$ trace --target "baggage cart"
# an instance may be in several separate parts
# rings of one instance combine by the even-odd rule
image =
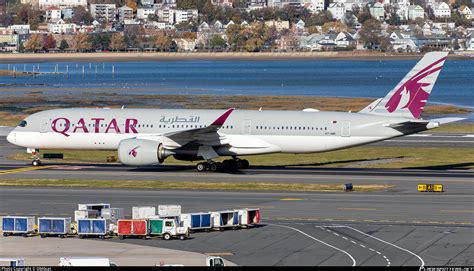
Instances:
[[[137,207],[132,207],[132,219],[147,219],[151,217],[155,217],[157,216],[156,211],[156,207],[152,206],[135,206]]]
[[[175,218],[180,216],[181,214],[181,205],[158,205],[158,216],[162,218]]]
[[[125,237],[134,236],[141,237],[139,238],[145,239],[147,235],[148,231],[148,224],[146,219],[121,219],[117,221],[118,229],[118,235],[119,239],[124,239]]]
[[[79,219],[92,218],[99,218],[99,212],[98,210],[94,210],[91,209],[87,210],[75,210],[74,215],[74,221],[76,221],[76,223]]]
[[[35,221],[35,216],[2,216],[2,226],[3,236],[17,235],[21,235],[25,237],[29,236],[29,234],[34,233]]]
[[[211,219],[211,213],[207,212],[208,213],[197,213],[181,214],[180,217],[180,226],[189,228],[191,232],[193,231],[206,230],[210,230],[212,226]]]
[[[42,217],[38,219],[38,232],[42,238],[49,236],[58,236],[61,238],[65,238],[71,231],[71,217],[66,218],[48,217]]]
[[[148,231],[149,235],[162,237],[165,240],[169,240],[173,238],[178,238],[185,241],[189,236],[189,229],[186,227],[182,227],[178,225],[175,219],[149,219],[149,227]]]
[[[233,210],[225,210],[227,211],[223,211],[211,212],[212,226],[213,229],[224,230],[222,229],[228,228],[232,228],[237,229],[239,225],[239,221],[238,212]]]
[[[78,204],[78,210],[97,210],[99,217],[101,214],[101,210],[105,208],[111,208],[110,204],[106,203],[87,203],[85,204]]]
[[[237,210],[239,218],[239,225],[246,228],[253,226],[254,226],[260,223],[260,209],[258,208],[244,208],[246,209],[241,209]]]
[[[108,219],[112,224],[116,224],[119,219],[124,219],[124,209],[122,208],[103,208],[101,212],[101,218],[106,219]]]
[[[108,235],[109,231],[109,224],[108,220],[99,218],[93,219],[88,218],[90,219],[80,219],[78,220],[77,229],[77,233],[80,239],[81,238],[92,236],[97,236],[102,239],[106,237]]]

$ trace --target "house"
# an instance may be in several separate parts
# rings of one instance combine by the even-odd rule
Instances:
[[[292,31],[295,32],[301,33],[306,32],[305,23],[304,21],[300,19],[297,23],[293,25]]]
[[[346,10],[344,4],[338,3],[333,3],[332,5],[331,3],[327,9],[331,14],[332,15],[333,19],[340,20],[344,17]]]
[[[241,24],[241,27],[245,28],[250,27],[249,23],[248,22],[244,20]]]
[[[30,33],[30,25],[26,24],[28,25],[10,25],[9,28],[10,29],[16,34],[20,34],[22,35],[26,34],[26,35]]]
[[[150,15],[155,15],[155,10],[152,6],[149,6],[145,7],[141,7],[137,9],[137,19],[141,20],[145,20],[149,18],[147,17]]]
[[[389,35],[390,41],[390,42],[394,50],[398,52],[414,52],[418,50],[418,49],[414,41],[410,38],[404,35],[399,32],[393,32]]]
[[[74,14],[74,9],[72,8],[63,8],[61,11],[62,18],[66,20],[67,19],[72,19],[72,18]]]
[[[299,48],[303,50],[316,51],[317,51],[321,50],[321,46],[319,43],[325,36],[324,34],[320,34],[314,33],[312,34],[307,36],[303,36],[299,37],[298,44],[299,42]]]
[[[111,21],[115,20],[116,14],[116,5],[114,4],[90,4],[90,8],[89,9],[91,14],[94,19],[101,21]]]
[[[312,13],[317,13],[324,10],[325,8],[325,1],[323,0],[312,0],[308,2],[303,6],[307,9]]]
[[[164,7],[166,8],[159,9],[156,13],[158,17],[161,22],[166,22],[170,24],[174,24],[175,22],[175,17],[174,15],[176,10],[168,7]]]
[[[214,30],[217,31],[222,31],[224,28],[224,26],[218,19],[213,25]]]
[[[224,27],[226,29],[230,26],[236,24],[232,21],[234,20],[230,20]]]
[[[154,4],[154,0],[141,0],[139,1],[141,6],[153,6]]]
[[[385,16],[385,10],[383,5],[379,2],[375,2],[374,4],[369,5],[369,11],[372,17],[379,20],[383,20]]]
[[[178,38],[172,40],[176,43],[178,50],[179,51],[195,51],[196,49],[196,39],[190,39]]]
[[[471,9],[467,6],[464,5],[459,8],[459,12],[466,18],[464,19],[470,20],[474,18],[473,16],[473,12],[472,9]]]
[[[450,18],[451,16],[451,10],[448,4],[443,2],[439,3],[434,4],[433,9],[434,16],[438,18]]]
[[[276,44],[278,49],[281,51],[289,52],[290,51],[296,51],[298,48],[298,40],[295,36],[291,35],[284,35],[275,41],[275,45]]]
[[[466,43],[466,50],[469,50],[474,51],[474,32],[472,32],[467,36]]]
[[[46,11],[46,21],[55,22],[61,19],[61,9],[57,7],[51,6],[53,7],[49,7]]]
[[[424,10],[421,6],[417,5],[412,5],[408,7],[408,19],[411,20],[416,20],[414,19],[419,18],[423,19],[424,17]]]
[[[246,0],[245,2],[247,9],[247,10],[251,10],[263,8],[267,6],[267,0]]]
[[[209,27],[208,23],[205,22],[201,23],[198,27],[198,32],[209,31],[210,29],[210,25]]]
[[[176,10],[175,15],[175,22],[176,24],[193,20],[197,20],[198,16],[198,10],[196,9],[187,9],[183,10]]]
[[[214,6],[215,5],[223,7],[232,7],[233,5],[233,0],[211,0],[211,2]]]
[[[68,34],[76,32],[76,30],[77,26],[75,24],[71,23],[67,23],[62,19],[61,19],[57,21],[58,22],[48,24],[48,32],[55,34]]]
[[[283,21],[280,19],[276,20],[273,20],[265,21],[265,25],[268,27],[275,27],[278,32],[282,31],[284,29],[289,29],[289,21]]]
[[[324,35],[324,36],[319,42],[320,47],[321,45],[321,50],[333,50],[336,46],[336,42],[337,34],[331,31],[330,33]]]
[[[81,6],[85,8],[87,8],[87,0],[39,0],[39,7],[41,10],[45,10],[49,8],[49,7],[68,8],[76,7]]]
[[[339,33],[338,33],[335,39],[335,41],[336,47],[341,48],[345,48],[354,47],[356,46],[356,42],[352,35],[350,33],[346,32],[341,32]]]
[[[133,9],[127,6],[127,5],[121,6],[123,7],[118,8],[119,21],[121,22],[125,22],[125,20],[132,20],[134,16],[133,15]]]

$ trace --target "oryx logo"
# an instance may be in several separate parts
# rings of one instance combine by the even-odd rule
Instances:
[[[130,151],[128,154],[130,156],[137,157],[138,154],[137,149],[141,146],[138,146],[136,147],[131,150]]]
[[[419,82],[421,81],[430,75],[441,70],[442,66],[442,62],[446,60],[446,56],[433,63],[429,65],[417,73],[401,85],[399,89],[392,95],[388,101],[385,106],[388,112],[392,113],[398,109],[402,109],[407,108],[415,118],[419,118],[424,107],[430,94],[423,89],[435,82]]]

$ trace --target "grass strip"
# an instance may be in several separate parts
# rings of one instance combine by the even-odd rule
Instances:
[[[281,191],[304,192],[339,192],[343,191],[342,184],[316,184],[294,183],[251,182],[198,182],[186,181],[182,182],[151,180],[88,180],[66,179],[1,179],[0,186],[17,186],[40,187],[64,187],[97,188],[116,188],[139,189],[164,189],[187,190],[222,190],[245,191]],[[382,190],[393,187],[393,185],[381,184],[360,184],[354,186],[354,191],[367,192]]]

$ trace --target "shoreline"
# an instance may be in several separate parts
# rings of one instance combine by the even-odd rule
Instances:
[[[30,53],[8,54],[0,54],[0,64],[28,63],[29,62],[115,62],[138,61],[163,61],[186,60],[234,60],[257,61],[286,60],[353,60],[368,61],[391,60],[418,60],[425,54],[408,54],[371,52],[347,51],[339,52],[261,52],[257,53],[241,52],[172,52],[111,52],[89,53]],[[451,59],[464,60],[471,60],[474,58],[456,54],[451,54],[447,57]]]

